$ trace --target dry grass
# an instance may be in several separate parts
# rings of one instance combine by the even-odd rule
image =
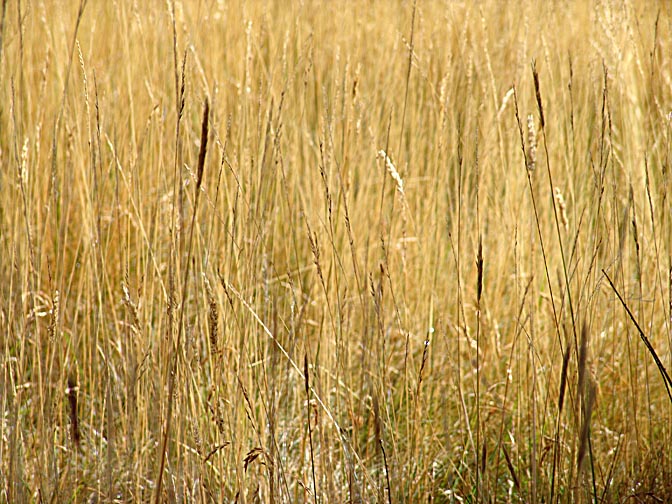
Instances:
[[[672,124],[672,14],[668,2],[594,1],[373,2],[64,2],[24,1],[0,2],[0,435],[0,502],[320,502],[664,502],[672,500],[672,382],[672,204],[669,197]]]

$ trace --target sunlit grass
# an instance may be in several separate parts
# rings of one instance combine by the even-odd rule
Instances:
[[[0,502],[192,501],[203,502],[575,502],[668,501],[672,496],[672,397],[672,207],[668,198],[672,97],[670,7],[664,2],[361,2],[119,2],[2,2],[0,85]],[[206,129],[201,125],[205,100],[210,106]]]

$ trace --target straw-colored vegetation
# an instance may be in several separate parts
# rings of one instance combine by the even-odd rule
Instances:
[[[0,79],[0,502],[630,502],[665,502],[672,499],[672,385],[668,373],[672,366],[672,205],[671,201],[672,17],[669,3],[649,1],[292,1],[90,1],[2,0]]]

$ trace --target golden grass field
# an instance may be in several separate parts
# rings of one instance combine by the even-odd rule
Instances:
[[[354,502],[671,502],[672,494],[672,204],[670,200],[672,113],[672,6],[667,2],[625,0],[417,1],[132,1],[2,0],[0,84],[0,502]]]

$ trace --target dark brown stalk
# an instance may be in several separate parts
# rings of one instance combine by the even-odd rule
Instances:
[[[312,435],[312,429],[310,421],[311,408],[310,407],[310,397],[309,374],[308,359],[307,352],[304,356],[304,380],[307,403],[307,420],[308,424],[309,438],[311,461],[311,466],[313,483],[313,487],[315,503],[317,504],[318,500],[318,495],[316,485],[314,454]]]
[[[424,343],[423,355],[422,356],[421,365],[418,376],[418,381],[416,391],[416,409],[417,405],[419,399],[422,381],[423,379],[423,372],[425,368],[428,357],[428,352],[430,344],[430,337],[428,333]]]
[[[528,154],[525,145],[522,123],[519,112],[516,87],[514,85],[514,96],[515,114],[520,136],[521,145],[521,149],[523,153],[523,160],[525,164],[529,190],[534,213],[536,227],[544,265],[544,269],[550,296],[553,319],[555,330],[561,350],[563,348],[561,334],[560,335],[559,316],[555,301],[555,297],[553,293],[553,289],[549,271],[547,255],[542,233],[535,195],[532,185],[531,173],[527,168],[527,164]]]
[[[178,326],[178,333],[173,355],[169,378],[169,387],[168,404],[160,458],[159,472],[157,478],[157,489],[155,497],[155,503],[158,504],[161,500],[162,479],[165,463],[167,445],[170,432],[172,412],[175,394],[175,390],[177,378],[177,365],[181,344],[181,339],[183,331],[183,324],[184,314],[188,291],[188,281],[191,262],[191,258],[195,220],[197,212],[206,154],[208,129],[207,125],[209,117],[209,103],[206,97],[204,108],[202,130],[201,145],[199,154],[198,175],[197,185],[189,239],[187,259],[184,276],[183,289]]]
[[[510,457],[507,450],[505,446],[502,446],[507,466],[512,477],[514,485],[519,492],[520,490],[520,486],[519,481],[516,474],[515,469],[512,464]]]
[[[541,133],[543,141],[550,193],[556,230],[559,246],[566,289],[566,293],[572,326],[572,330],[574,338],[574,342],[578,347],[576,321],[572,299],[568,269],[562,237],[560,229],[560,218],[557,207],[556,200],[553,196],[554,192],[554,186],[550,164],[550,158],[548,150],[548,145],[546,136],[545,119],[538,74],[535,61],[532,61],[532,68],[535,90],[535,94],[540,118],[541,128]],[[561,340],[560,341],[560,348],[564,352]],[[551,288],[550,277],[549,280],[549,292]],[[555,316],[555,307],[553,303],[554,314]],[[559,338],[559,327],[557,327]]]
[[[81,433],[79,428],[78,413],[78,397],[77,399],[78,388],[76,380],[73,376],[70,376],[67,381],[68,385],[66,392],[68,398],[71,429],[71,436],[77,450],[81,450]]]
[[[386,479],[388,498],[388,504],[392,504],[391,487],[390,483],[389,470],[386,454],[382,438],[379,439],[379,443],[383,457],[384,465],[385,469]]]
[[[634,316],[610,278],[603,268],[602,272],[607,279],[611,287],[633,323],[635,326],[641,338],[656,364],[663,379],[663,381],[671,403],[672,403],[672,394],[671,390],[672,384],[672,380],[662,362],[658,356],[655,350],[641,328]]]
[[[481,307],[481,301],[483,282],[483,265],[482,242],[482,236],[479,236],[476,264],[477,268],[477,307],[476,350],[476,443],[476,482],[477,502],[479,496],[481,483],[480,479],[484,471],[481,469],[481,465],[484,465],[484,460],[479,461],[480,429],[480,378],[481,374],[480,365],[480,329]],[[483,447],[483,453],[485,453],[485,444]]]
[[[536,69],[536,62],[533,61],[532,66],[533,75],[536,99],[539,111],[540,117],[541,126],[542,132],[545,128],[545,120],[542,100],[541,97],[539,79],[538,73]]]
[[[196,190],[200,192],[203,176],[205,160],[207,151],[208,133],[209,104],[208,99],[206,97],[204,108],[201,132],[201,142],[198,161],[198,168],[197,185]]]
[[[560,438],[559,434],[560,428],[561,418],[564,402],[567,380],[567,372],[570,355],[571,345],[568,345],[565,350],[563,357],[563,363],[562,367],[558,405],[558,415],[556,423],[555,443],[554,443],[552,468],[550,497],[549,502],[553,502],[555,486],[555,477],[560,455]]]
[[[567,377],[567,372],[570,355],[569,351],[571,347],[569,345],[565,350],[563,358],[563,364],[561,374],[561,379],[559,396],[558,407],[558,415],[560,415],[562,411],[563,407],[565,393],[566,389]]]
[[[482,242],[482,237],[479,236],[479,240],[477,258],[477,302],[479,306],[481,301],[483,282],[483,265]]]

